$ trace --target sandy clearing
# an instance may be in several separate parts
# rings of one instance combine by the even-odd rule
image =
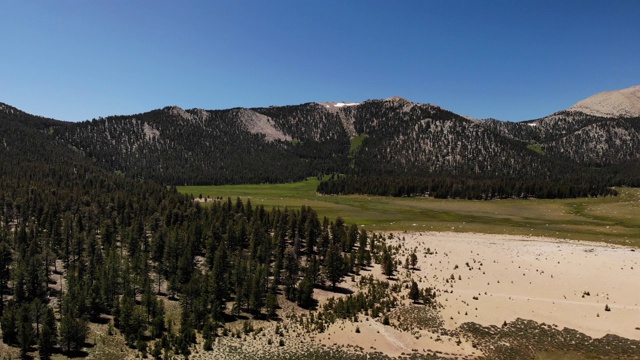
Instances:
[[[380,352],[393,357],[399,356],[403,354],[436,352],[461,357],[476,357],[481,354],[479,350],[473,348],[472,344],[463,339],[453,338],[437,334],[426,330],[414,331],[413,333],[402,331],[390,326],[386,326],[375,320],[368,318],[362,318],[356,323],[345,321],[339,321],[329,327],[327,331],[316,336],[315,340],[322,344],[329,346],[337,345],[342,346],[353,345],[361,347],[366,352]],[[355,332],[357,327],[361,333]],[[459,345],[455,342],[460,340]]]
[[[237,339],[229,336],[216,338],[213,352],[204,352],[199,344],[192,358],[240,359],[242,354],[264,355],[303,352],[321,346],[348,351],[380,352],[393,357],[415,353],[436,353],[442,358],[473,359],[483,355],[481,350],[473,347],[468,337],[456,330],[462,323],[471,321],[484,325],[501,325],[519,318],[575,329],[593,337],[599,337],[609,333],[633,339],[640,337],[640,300],[640,251],[612,245],[520,236],[461,233],[395,233],[386,243],[400,247],[399,256],[402,260],[416,248],[419,271],[398,269],[392,282],[399,281],[406,284],[410,277],[422,286],[437,288],[439,307],[431,310],[423,305],[411,305],[409,300],[402,301],[403,305],[390,313],[392,326],[382,325],[381,320],[359,315],[357,321],[338,320],[321,333],[310,332],[305,324],[311,314],[280,298],[282,322],[252,321],[254,326],[263,330]],[[443,331],[424,323],[403,323],[408,318],[397,314],[426,314],[422,311],[444,318],[444,327],[453,331]],[[349,278],[337,285],[344,291],[314,290],[314,296],[322,305],[330,297],[347,296],[347,290],[358,291],[357,284]],[[364,271],[363,275],[372,275],[380,280],[385,279],[377,265]],[[227,326],[233,331],[241,329],[242,321]],[[613,311],[603,311],[607,303]],[[400,295],[407,295],[404,287]]]
[[[388,243],[402,246],[400,258],[406,257],[413,248],[417,250],[419,271],[413,275],[422,287],[429,286],[438,289],[438,301],[445,306],[441,313],[447,328],[454,329],[464,322],[472,321],[484,325],[500,325],[505,321],[512,321],[518,317],[575,329],[593,337],[600,337],[610,333],[633,339],[640,339],[640,301],[640,252],[628,248],[611,245],[520,236],[446,233],[410,233],[398,234]],[[427,247],[436,254],[426,255]],[[612,311],[605,311],[605,304],[610,307]]]

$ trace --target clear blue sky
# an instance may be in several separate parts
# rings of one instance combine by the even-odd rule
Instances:
[[[202,1],[114,0],[94,1],[74,0],[44,1],[4,0],[0,5],[0,101],[34,114],[75,122],[100,116],[138,113],[170,105],[211,109],[296,104],[313,101],[361,101],[398,95],[416,102],[437,104],[456,113],[481,118],[493,117],[505,120],[525,120],[546,116],[600,91],[620,89],[640,84],[640,0],[481,1],[477,0],[407,1],[279,1]]]

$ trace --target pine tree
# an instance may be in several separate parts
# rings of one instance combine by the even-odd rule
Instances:
[[[370,255],[367,250],[368,238],[366,230],[362,229],[358,236],[358,250],[356,259],[356,263],[359,269],[367,265],[367,255],[369,255],[369,264],[370,262]]]
[[[120,302],[118,314],[117,326],[124,335],[127,340],[129,336],[135,332],[134,310],[135,303],[131,296],[126,294],[121,297]]]
[[[102,312],[105,312],[107,307],[103,302],[104,298],[103,298],[101,293],[100,282],[94,281],[90,286],[88,290],[87,299],[87,308],[89,316],[92,320],[97,320]]]
[[[177,231],[174,231],[172,236],[168,237],[167,241],[165,245],[161,265],[162,273],[165,279],[169,282],[168,287],[171,296],[173,296],[179,287],[177,278],[179,251],[179,242],[182,241],[178,238]]]
[[[116,298],[116,294],[118,290],[118,285],[121,275],[121,264],[114,244],[107,252],[105,261],[105,265],[99,275],[100,292],[103,305],[109,309],[113,308],[113,304],[117,303]]]
[[[411,267],[415,269],[417,265],[417,261],[418,259],[415,251],[413,251],[409,256],[410,259],[410,263]]]
[[[297,290],[297,304],[304,308],[309,308],[313,305],[314,301],[313,296],[313,282],[309,274],[302,279],[298,285]]]
[[[234,271],[235,295],[233,312],[237,315],[239,314],[241,309],[248,303],[248,295],[250,290],[251,280],[250,282],[251,277],[249,273],[247,260],[242,255],[242,249],[239,249],[236,259],[236,265]]]
[[[178,261],[177,274],[177,278],[180,286],[187,284],[191,279],[194,269],[193,262],[194,264],[194,259],[192,254],[190,250],[188,249],[184,249]],[[190,248],[191,246],[187,247]]]
[[[358,230],[357,225],[353,224],[349,226],[349,227],[346,234],[346,237],[345,244],[346,242],[345,249],[347,252],[351,252],[356,243],[358,239]]]
[[[51,308],[47,307],[43,317],[42,323],[42,327],[38,339],[38,351],[41,359],[45,360],[49,359],[52,353],[57,342],[57,326],[54,313]]]
[[[31,308],[30,310],[33,316],[33,320],[36,325],[36,337],[40,336],[40,325],[42,322],[48,308],[46,304],[42,302],[38,297],[31,304]]]
[[[395,269],[395,263],[394,265],[393,259],[387,246],[384,246],[381,263],[382,267],[383,274],[388,277],[392,276]]]
[[[327,252],[325,256],[325,271],[326,277],[329,281],[334,289],[337,283],[341,280],[343,273],[344,266],[344,262],[340,248],[339,244],[331,241],[328,248]]]
[[[267,318],[272,319],[276,317],[276,311],[279,305],[278,304],[277,298],[276,291],[275,287],[272,287],[272,288],[267,295],[266,300],[266,305]]]
[[[223,307],[227,300],[229,289],[227,271],[228,267],[228,263],[226,247],[224,242],[221,241],[215,253],[213,264],[209,278],[211,282],[211,287],[210,305],[213,311],[214,319],[221,320],[222,316]]]
[[[377,241],[377,236],[378,235],[374,234],[370,237],[369,250],[371,254],[377,254],[377,246],[376,239]],[[370,266],[370,263],[369,264]]]
[[[251,288],[249,296],[249,310],[253,312],[257,313],[261,311],[265,304],[265,293],[267,289],[267,281],[268,269],[266,265],[262,265],[258,266],[255,266],[254,273],[251,280]]]
[[[295,300],[295,293],[296,285],[298,281],[299,271],[299,263],[294,251],[292,248],[288,248],[285,252],[284,264],[285,278],[284,276],[285,294],[286,298],[293,301]]]
[[[320,232],[320,223],[317,216],[317,213],[309,208],[307,208],[307,212],[308,212],[306,220],[304,224],[304,236],[306,241],[306,245],[305,249],[307,256],[312,256],[317,241],[318,235]]]
[[[323,283],[322,278],[321,264],[320,264],[316,255],[312,255],[309,257],[307,257],[307,271],[306,273],[310,278],[313,284],[319,284]]]
[[[152,350],[150,354],[154,359],[162,359],[162,342],[160,341],[156,341]]]
[[[152,321],[151,328],[152,337],[156,339],[160,338],[165,330],[165,313],[164,304],[161,299],[156,299],[157,303],[155,307],[155,313]]]
[[[31,310],[31,306],[27,303],[25,303],[20,306],[17,325],[17,330],[18,342],[20,346],[21,354],[22,357],[25,358],[31,346],[34,342],[34,331],[32,323]]]
[[[420,300],[420,291],[416,282],[412,280],[411,286],[408,295],[410,300],[411,299],[414,303]]]
[[[10,267],[12,260],[11,250],[4,235],[0,235],[0,301],[0,318],[3,314],[5,305],[4,298],[4,294],[11,276]]]
[[[317,253],[324,259],[325,256],[329,247],[330,241],[330,237],[329,233],[327,229],[324,229],[322,232],[317,245]],[[326,221],[326,216],[325,219]]]
[[[186,355],[190,354],[188,349],[190,345],[196,343],[196,336],[195,332],[194,327],[195,320],[193,314],[182,312],[181,316],[180,329],[180,334],[178,338],[179,347],[181,352]]]
[[[88,333],[88,322],[86,318],[77,318],[71,310],[69,309],[63,311],[62,317],[60,323],[60,342],[64,351],[79,351],[84,344]]]
[[[27,296],[26,287],[27,281],[26,266],[24,260],[18,259],[14,264],[11,275],[13,286],[13,300],[20,304],[24,302],[28,301]]]
[[[2,331],[3,337],[3,342],[12,345],[18,343],[18,312],[19,306],[11,299],[7,304],[7,305],[3,314],[0,320],[0,327]]]
[[[152,289],[151,280],[148,275],[143,275],[142,294],[142,304],[146,310],[147,317],[146,321],[149,322],[152,315],[155,311],[155,306],[157,305],[156,298],[155,294],[154,294]]]

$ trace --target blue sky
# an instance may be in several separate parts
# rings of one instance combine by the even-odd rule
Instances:
[[[41,1],[5,0],[0,5],[0,100],[30,113],[74,122],[101,116],[139,113],[170,105],[211,109],[297,104],[313,101],[361,101],[398,95],[416,102],[437,104],[456,113],[481,118],[493,117],[505,120],[525,120],[541,117],[565,108],[597,92],[640,85],[640,0],[587,1],[482,1],[478,0],[406,1],[191,1],[127,0],[91,1],[77,0]]]

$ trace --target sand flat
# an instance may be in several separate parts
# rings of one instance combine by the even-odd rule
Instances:
[[[467,340],[445,336],[426,330],[421,330],[411,333],[399,330],[391,326],[385,326],[377,320],[362,318],[359,322],[355,323],[343,320],[332,325],[327,332],[316,335],[315,340],[327,346],[354,346],[358,346],[368,352],[379,352],[389,356],[397,357],[403,354],[436,352],[464,358],[474,358],[482,354],[480,350],[475,349]]]
[[[413,248],[417,249],[419,271],[413,276],[418,278],[421,287],[431,286],[438,289],[438,301],[444,305],[442,316],[447,328],[454,329],[464,322],[472,321],[484,325],[500,325],[505,321],[511,321],[519,317],[543,323],[572,328],[593,337],[614,334],[632,339],[640,339],[640,299],[640,252],[630,248],[601,244],[532,237],[467,233],[428,232],[424,233],[399,233],[388,243],[402,246],[400,258],[404,258]],[[428,247],[434,254],[425,254]],[[605,311],[605,304],[610,307],[612,311]]]
[[[260,336],[252,335],[252,341],[230,337],[217,337],[213,353],[197,352],[193,358],[230,358],[229,353],[278,354],[286,351],[303,353],[319,346],[351,352],[379,352],[394,357],[415,353],[436,354],[440,357],[469,360],[491,355],[492,343],[487,347],[480,346],[458,327],[466,322],[500,326],[519,318],[555,326],[559,329],[571,328],[593,337],[615,334],[626,338],[640,340],[640,283],[640,249],[595,243],[522,236],[443,232],[395,232],[386,234],[388,244],[399,248],[398,258],[403,259],[416,249],[418,257],[418,269],[408,270],[399,267],[390,282],[403,284],[401,305],[388,314],[392,325],[384,326],[381,317],[375,319],[363,314],[358,315],[356,322],[338,319],[335,323],[328,324],[324,332],[308,332],[307,319],[311,314],[282,299],[281,322],[257,322],[254,326],[265,327]],[[438,306],[429,308],[422,304],[413,304],[406,296],[408,283],[412,278],[422,286],[436,288]],[[322,306],[330,297],[344,297],[349,292],[315,289],[314,296]],[[387,281],[378,264],[362,273]],[[342,290],[360,291],[355,282],[348,278],[338,285]],[[436,322],[413,321],[419,316],[436,317]],[[237,321],[231,331],[241,329],[242,323]],[[612,311],[605,311],[605,305],[609,305]],[[278,333],[277,326],[285,330]],[[438,327],[442,324],[448,331]]]

